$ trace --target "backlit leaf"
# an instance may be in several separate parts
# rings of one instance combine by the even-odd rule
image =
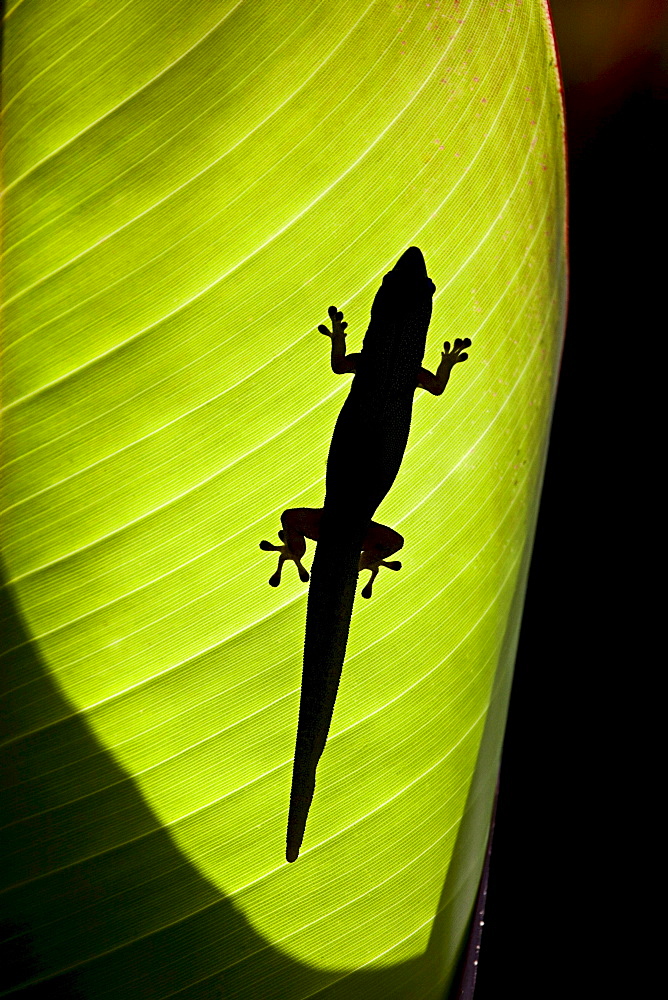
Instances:
[[[4,841],[9,987],[34,986],[20,996],[111,998],[437,998],[446,990],[466,928],[482,867],[560,354],[565,294],[563,122],[548,11],[539,0],[398,2],[186,0],[8,0],[4,41],[3,455],[5,795]],[[437,289],[425,364],[434,371],[443,341],[469,336],[474,344],[441,399],[420,393],[402,471],[376,516],[405,535],[402,572],[380,574],[372,601],[357,601],[340,692],[299,862],[285,864],[285,831],[300,682],[306,588],[287,567],[279,590],[266,585],[275,563],[257,544],[275,536],[283,508],[322,505],[328,439],[350,381],[329,371],[327,341],[316,331],[332,302],[346,311],[349,349],[358,351],[379,280],[408,245],[420,246]]]

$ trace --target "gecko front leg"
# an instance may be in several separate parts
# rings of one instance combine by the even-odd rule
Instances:
[[[337,374],[352,373],[357,372],[357,365],[360,355],[356,354],[346,355],[346,335],[345,331],[348,325],[343,319],[343,312],[338,310],[335,306],[330,306],[327,311],[332,323],[332,330],[323,324],[319,325],[318,329],[321,334],[328,336],[331,340],[331,367],[333,372]]]
[[[454,343],[451,351],[450,343],[446,341],[443,346],[443,350],[438,368],[435,375],[422,367],[418,376],[417,387],[425,389],[435,395],[440,395],[444,392],[449,380],[451,372],[455,364],[468,360],[468,354],[462,352],[472,344],[469,338],[462,339],[457,338]]]

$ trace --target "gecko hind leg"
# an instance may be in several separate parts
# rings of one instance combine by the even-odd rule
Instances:
[[[301,582],[308,582],[310,577],[301,560],[306,550],[306,537],[317,540],[319,523],[321,511],[308,508],[298,508],[284,511],[281,516],[282,528],[278,532],[278,536],[283,544],[277,545],[265,540],[260,541],[259,546],[262,551],[274,551],[279,553],[278,567],[269,580],[269,584],[274,588],[280,585],[283,565],[287,561],[295,562]]]
[[[363,598],[369,599],[372,595],[373,582],[378,574],[378,567],[383,566],[394,571],[399,571],[402,567],[402,563],[398,561],[386,562],[388,561],[380,560],[377,565],[373,567],[369,566],[363,567],[371,569],[371,576],[361,593]]]
[[[259,547],[264,551],[275,551],[279,552],[278,566],[275,572],[269,579],[269,584],[273,587],[280,586],[283,565],[287,561],[293,561],[296,563],[300,578],[303,582],[307,582],[309,579],[308,571],[302,565],[300,559],[294,557],[289,551],[287,545],[275,545],[264,540],[259,543]]]
[[[308,582],[310,578],[308,571],[303,567],[301,560],[306,550],[306,538],[318,541],[319,535],[319,528],[322,510],[310,508],[295,508],[286,510],[281,515],[282,530],[278,532],[280,538],[284,541],[288,557],[296,563],[301,582]]]
[[[373,584],[379,571],[380,565],[397,572],[401,569],[402,563],[398,561],[387,561],[387,557],[398,551],[404,545],[404,539],[399,533],[390,528],[372,521],[364,541],[363,548],[358,568],[371,570],[371,576],[362,592],[362,598],[369,599],[372,595]]]
[[[276,587],[280,585],[283,565],[286,561],[293,559],[288,551],[286,545],[276,545],[262,539],[259,544],[260,549],[264,551],[275,551],[279,553],[278,565],[274,574],[270,577],[269,582],[270,586]],[[300,576],[303,579],[302,573],[307,573],[299,562]],[[279,531],[279,537],[283,534]]]

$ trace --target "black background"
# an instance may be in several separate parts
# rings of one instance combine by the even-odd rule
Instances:
[[[475,1000],[644,996],[643,989],[625,986],[620,968],[630,956],[640,968],[651,961],[651,946],[633,956],[627,930],[644,925],[644,900],[636,912],[622,901],[637,876],[638,859],[626,847],[631,828],[643,827],[645,808],[631,778],[628,760],[639,730],[633,716],[637,689],[646,690],[652,667],[639,651],[633,634],[643,628],[640,593],[644,583],[635,552],[651,547],[643,455],[652,370],[664,367],[659,349],[667,328],[662,304],[666,297],[665,249],[667,164],[663,149],[668,125],[666,94],[666,5],[656,0],[553,0],[552,9],[564,76],[570,176],[570,303],[564,352],[507,729]]]

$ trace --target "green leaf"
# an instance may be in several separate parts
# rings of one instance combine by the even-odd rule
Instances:
[[[4,42],[4,453],[3,457],[5,798],[5,925],[9,930],[9,988],[34,984],[22,997],[74,995],[92,998],[436,998],[450,982],[482,867],[560,354],[565,294],[563,119],[547,8],[539,0],[321,3],[8,0]],[[267,586],[274,559],[258,550],[259,539],[275,537],[283,508],[321,505],[328,439],[350,381],[329,371],[326,342],[317,331],[331,302],[346,311],[349,349],[358,349],[382,273],[413,243],[421,247],[437,289],[425,363],[434,371],[443,340],[471,337],[470,360],[456,367],[444,398],[419,395],[403,469],[377,516],[406,536],[401,573],[380,576],[371,602],[357,601],[340,692],[299,862],[284,862],[285,831],[299,692],[306,589],[287,569],[280,590]]]

